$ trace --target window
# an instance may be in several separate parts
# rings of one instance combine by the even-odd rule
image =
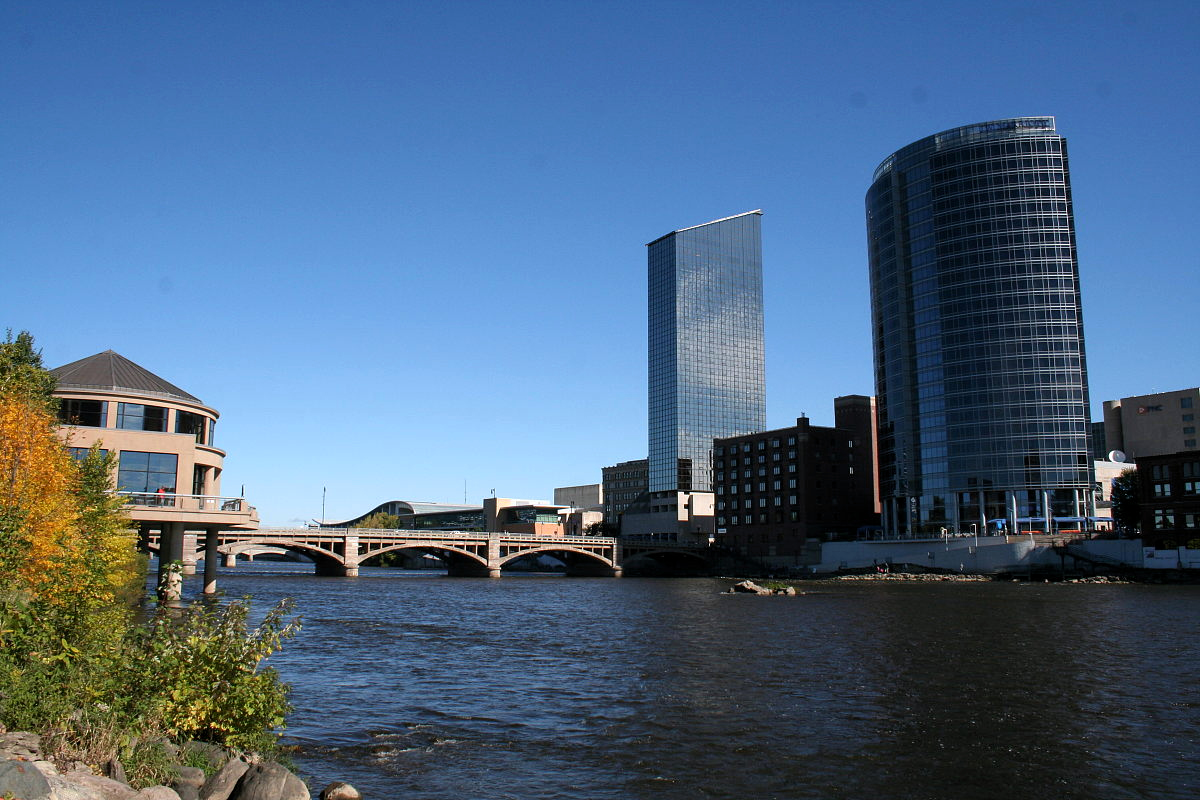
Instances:
[[[206,495],[207,472],[209,468],[204,466],[194,465],[193,474],[192,495]]]
[[[64,399],[60,401],[58,415],[59,421],[65,424],[88,427],[106,427],[107,403],[103,401],[74,399]]]
[[[191,434],[195,436],[197,443],[204,444],[212,444],[211,437],[205,438],[205,426],[206,418],[200,415],[184,411],[178,411],[176,421],[175,432],[180,433]]]
[[[1156,498],[1167,497],[1171,496],[1171,483],[1156,483],[1154,486],[1154,495]]]
[[[788,488],[791,489],[795,489],[796,487],[796,480],[794,479],[789,479],[788,484]]]
[[[1180,404],[1181,408],[1193,408],[1193,399],[1190,397],[1184,397],[1180,399]]]
[[[1154,527],[1157,529],[1169,529],[1174,528],[1174,513],[1173,509],[1155,509],[1154,514]]]
[[[77,461],[81,461],[85,459],[89,452],[89,448],[72,447],[68,447],[67,450],[70,456]],[[106,449],[100,449],[99,452],[101,456],[106,456],[108,452]]]
[[[165,432],[167,428],[167,409],[162,407],[131,403],[120,402],[118,407],[116,427],[120,429]]]
[[[1186,435],[1190,435],[1195,434],[1196,430],[1194,426],[1185,426],[1183,429],[1183,433]]]
[[[142,493],[157,493],[174,494],[176,490],[177,455],[173,454],[135,451],[122,451],[119,455],[118,490]]]

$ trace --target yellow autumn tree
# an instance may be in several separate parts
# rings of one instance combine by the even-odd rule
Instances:
[[[69,455],[56,431],[51,377],[42,367],[27,332],[14,339],[10,332],[7,341],[0,343],[0,586],[50,604],[109,604],[134,581],[140,581],[135,537],[121,513],[119,500],[110,496],[111,463],[95,449],[79,463]]]
[[[0,395],[0,549],[0,580],[10,581],[10,588],[43,597],[52,596],[61,581],[60,571],[72,553],[77,535],[77,514],[73,493],[77,472],[54,431],[52,417],[34,399],[17,391],[9,390]]]

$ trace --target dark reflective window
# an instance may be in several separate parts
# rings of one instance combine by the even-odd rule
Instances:
[[[121,429],[166,432],[167,409],[162,407],[122,402],[118,404],[117,427]]]
[[[76,399],[64,399],[60,401],[58,416],[60,421],[70,425],[92,427],[105,427],[106,421],[107,403],[103,401]]]
[[[118,489],[124,491],[149,493],[174,494],[176,490],[177,456],[173,454],[136,451],[122,451],[119,456]]]
[[[175,432],[194,435],[198,443],[202,444],[206,444],[210,443],[205,435],[207,418],[201,415],[184,411],[177,411],[176,426]]]

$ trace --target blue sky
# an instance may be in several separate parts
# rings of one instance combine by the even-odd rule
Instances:
[[[1196,304],[1200,4],[1190,3],[709,3],[9,2],[0,6],[0,230],[0,327],[31,330],[51,367],[111,348],[198,396],[221,412],[217,444],[227,450],[224,493],[246,492],[268,524],[319,517],[324,486],[329,519],[354,516],[387,499],[475,501],[487,494],[548,499],[554,487],[599,481],[601,466],[646,455],[645,243],[675,229],[762,207],[769,425],[783,427],[802,414],[831,425],[833,396],[873,392],[863,201],[875,165],[904,144],[951,127],[1005,117],[1051,114],[1069,139],[1093,408],[1105,399],[1197,385]]]

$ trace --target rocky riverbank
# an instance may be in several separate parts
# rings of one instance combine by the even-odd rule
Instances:
[[[169,784],[135,789],[127,782],[123,766],[117,761],[104,765],[103,774],[91,765],[80,762],[56,764],[45,757],[40,736],[26,732],[7,732],[0,726],[0,797],[18,800],[311,800],[312,795],[307,785],[284,766],[201,742],[188,742],[181,749],[169,742],[160,742]],[[319,800],[360,800],[361,794],[348,784],[335,781],[320,792]],[[206,767],[186,766],[183,762],[204,763]]]

